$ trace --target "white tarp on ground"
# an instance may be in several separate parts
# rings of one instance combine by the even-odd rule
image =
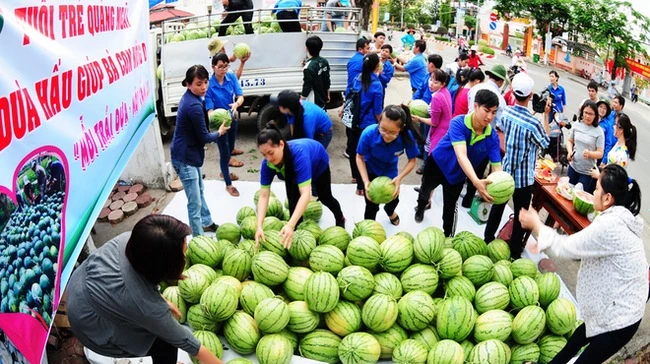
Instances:
[[[400,193],[400,202],[396,211],[401,219],[400,225],[396,227],[392,225],[384,211],[380,210],[377,216],[377,221],[383,224],[388,237],[400,231],[406,231],[415,236],[423,229],[430,226],[442,227],[442,188],[435,189],[432,204],[432,209],[426,211],[423,222],[419,224],[414,221],[414,208],[416,204],[418,194],[414,190],[412,185],[402,185]],[[259,188],[259,182],[234,182],[240,193],[240,197],[232,197],[225,190],[225,186],[222,181],[204,180],[204,193],[214,221],[218,224],[229,222],[236,222],[236,215],[240,208],[247,206],[254,207],[253,195]],[[363,220],[365,205],[363,197],[355,195],[356,186],[352,184],[333,184],[332,189],[333,194],[341,204],[342,210],[347,220],[346,229],[351,233],[354,227],[354,223]],[[484,233],[485,225],[478,225],[469,214],[467,209],[461,207],[459,202],[456,232],[467,230],[482,238]],[[176,194],[164,210],[163,214],[171,215],[188,224],[187,207],[187,200],[185,194],[181,192]],[[286,196],[284,184],[276,180],[272,186],[272,192],[284,203]],[[334,225],[335,221],[331,212],[325,207],[320,223],[321,228]],[[110,364],[114,363],[113,359],[98,356],[94,353],[87,359],[93,364]],[[569,299],[578,307],[573,296],[561,279],[561,296]],[[224,362],[240,356],[227,348],[224,352]],[[543,254],[533,255],[525,251],[525,256],[537,262],[547,256]],[[179,362],[190,364],[189,356],[185,352],[179,351]],[[511,207],[506,207],[502,218],[501,225],[505,223],[512,212]],[[291,363],[315,363],[317,362],[295,356]],[[152,363],[148,357],[143,361],[136,359],[131,359],[131,363]],[[245,357],[257,363],[255,354]],[[223,344],[227,346],[226,341],[222,338]],[[582,316],[578,309],[578,317]]]

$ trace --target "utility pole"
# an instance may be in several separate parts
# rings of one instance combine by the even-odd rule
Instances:
[[[480,0],[477,2],[476,15],[476,23],[474,32],[474,36],[475,40],[474,39],[474,44],[478,46],[478,32],[480,28],[480,22],[479,18],[480,8]]]
[[[404,28],[404,0],[401,0],[401,13],[400,26],[400,30],[401,32]]]

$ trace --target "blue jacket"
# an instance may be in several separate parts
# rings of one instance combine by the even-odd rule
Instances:
[[[371,82],[367,90],[362,91],[361,74],[354,80],[353,89],[360,92],[360,117],[359,126],[362,130],[371,125],[378,123],[376,116],[382,113],[383,109],[384,89],[381,82],[376,74],[371,74]]]
[[[350,59],[347,64],[347,85],[345,93],[346,97],[356,77],[362,73],[363,65],[363,61],[364,55],[357,51]]]
[[[394,75],[394,68],[393,64],[389,61],[385,61],[384,63],[383,61],[383,70],[381,74],[380,73],[379,78],[384,88],[386,88],[388,84]]]
[[[414,93],[412,99],[415,100],[421,99],[422,100],[429,104],[431,103],[432,95],[432,93],[429,87],[429,82],[427,81],[422,84]]]
[[[217,132],[213,133],[209,133],[207,127],[207,122],[208,118],[204,103],[199,97],[187,90],[180,100],[177,112],[175,132],[172,139],[170,153],[172,159],[192,166],[199,167],[203,165],[205,155],[204,146],[209,143],[216,142],[219,136]]]

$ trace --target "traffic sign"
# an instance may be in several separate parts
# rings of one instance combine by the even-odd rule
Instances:
[[[494,22],[496,21],[498,17],[496,13],[491,13],[490,15],[490,19],[493,23]]]
[[[491,30],[495,31],[497,27],[497,23],[495,21],[491,21],[489,24],[490,31]]]

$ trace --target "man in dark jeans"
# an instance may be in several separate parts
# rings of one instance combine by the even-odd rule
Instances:
[[[245,34],[253,34],[254,32],[251,22],[253,15],[253,4],[252,0],[222,0],[225,12],[225,16],[221,22],[219,29],[219,36],[225,36],[228,28],[232,24],[240,17],[241,17],[244,24]],[[244,10],[250,10],[252,11],[241,12],[237,12]],[[236,11],[236,13],[231,13]]]

